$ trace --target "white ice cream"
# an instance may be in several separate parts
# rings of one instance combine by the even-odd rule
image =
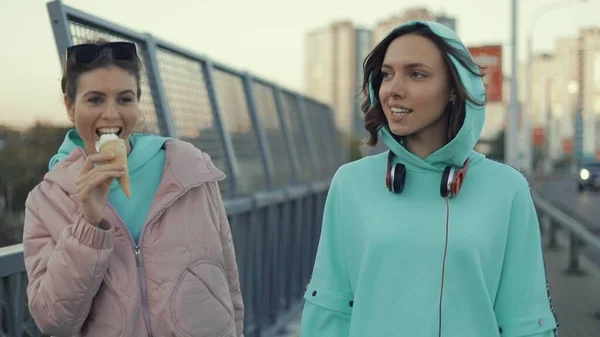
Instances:
[[[102,134],[99,141],[95,143],[95,145],[97,152],[100,152],[100,148],[106,143],[110,141],[113,141],[119,139],[119,137],[115,134]]]

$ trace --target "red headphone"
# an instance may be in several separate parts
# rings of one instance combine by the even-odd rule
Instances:
[[[445,198],[447,197],[451,198],[456,197],[459,193],[468,170],[469,163],[469,159],[468,157],[461,168],[457,168],[450,166],[446,166],[443,173],[440,185],[440,195]],[[401,193],[404,187],[406,178],[406,168],[404,164],[399,163],[393,164],[394,153],[390,150],[388,154],[386,177],[386,186],[391,193]]]

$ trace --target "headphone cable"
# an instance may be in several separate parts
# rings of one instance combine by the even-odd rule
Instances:
[[[439,306],[439,317],[438,336],[441,337],[442,335],[442,306],[443,294],[445,274],[445,270],[446,262],[448,247],[449,225],[449,198],[450,197],[446,196],[446,222],[445,245],[443,262],[442,271],[441,286]]]

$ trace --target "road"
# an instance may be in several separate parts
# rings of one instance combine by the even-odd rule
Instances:
[[[580,193],[577,189],[575,179],[563,178],[557,179],[547,179],[542,183],[534,183],[533,187],[542,197],[550,202],[558,208],[566,212],[584,225],[593,232],[600,236],[600,190],[593,191],[587,190]],[[600,268],[600,252],[591,251],[590,249],[584,249],[584,253]]]

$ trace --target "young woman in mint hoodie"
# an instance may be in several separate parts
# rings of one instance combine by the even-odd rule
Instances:
[[[58,153],[50,162],[50,170],[27,198],[24,232],[24,260],[29,281],[27,293],[31,315],[43,333],[55,336],[125,336],[129,337],[168,336],[213,336],[242,337],[244,309],[230,229],[217,182],[225,177],[213,164],[208,156],[190,144],[179,140],[132,133],[139,121],[141,64],[134,43],[98,41],[71,47],[67,50],[66,70],[62,82],[65,105],[75,128],[68,133]],[[108,163],[112,156],[96,153],[95,144],[103,133],[113,133],[126,140],[128,173],[131,185],[131,198],[127,198],[115,179],[126,174],[123,166]]]
[[[527,181],[518,171],[509,166],[488,159],[474,150],[484,124],[485,114],[485,89],[479,70],[465,46],[451,29],[434,22],[411,21],[395,29],[377,45],[364,62],[363,109],[371,146],[381,139],[390,151],[344,165],[335,174],[326,203],[321,236],[311,281],[307,287],[301,327],[301,337],[499,337],[553,337],[557,327],[547,286],[538,221]]]

